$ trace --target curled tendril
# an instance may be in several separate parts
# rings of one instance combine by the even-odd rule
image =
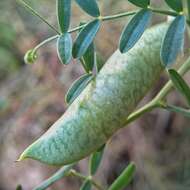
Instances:
[[[34,64],[35,60],[36,62],[37,56],[37,52],[33,49],[29,50],[28,50],[25,55],[24,58],[24,60],[26,64]]]

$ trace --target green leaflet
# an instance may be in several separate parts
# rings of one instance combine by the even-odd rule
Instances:
[[[78,35],[76,41],[74,42],[73,49],[73,57],[76,58],[81,58],[85,53],[90,45],[93,41],[100,27],[100,20],[96,19],[95,20],[87,24]]]
[[[93,175],[95,174],[101,162],[103,155],[105,146],[104,144],[101,148],[101,149],[98,150],[91,155],[89,165],[90,174]]]
[[[71,8],[71,0],[57,0],[57,14],[58,22],[61,32],[64,33],[68,31],[70,24]]]
[[[70,104],[74,101],[87,85],[91,80],[92,80],[93,76],[92,74],[86,74],[82,76],[74,82],[68,91],[66,95],[65,99],[68,104]]]
[[[165,0],[165,1],[168,5],[169,7],[178,12],[184,11],[183,10],[182,0]]]
[[[22,190],[23,189],[21,185],[18,185],[16,188],[16,190]]]
[[[149,4],[150,6],[150,0],[127,0],[130,2],[135,5],[143,8],[147,8],[148,6]]]
[[[98,5],[96,0],[75,0],[77,3],[85,12],[94,17],[99,17],[100,15],[100,13]]]
[[[187,9],[188,15],[188,19],[190,19],[190,1],[188,0],[187,3]]]
[[[178,73],[178,72],[172,69],[171,69],[169,70],[168,70],[170,77],[175,87],[186,99],[190,107],[190,89],[186,82],[184,80]]]
[[[95,52],[94,43],[92,42],[81,59],[81,63],[82,62],[85,69],[87,73],[92,72],[95,64]]]
[[[88,73],[92,72],[95,64],[96,59],[94,43],[93,41],[88,48],[85,53],[80,59],[81,62],[86,72]],[[87,24],[83,22],[79,24],[81,25],[80,26],[85,24]]]
[[[41,183],[40,185],[33,189],[34,190],[45,190],[49,187],[54,183],[64,177],[67,176],[67,175],[72,168],[73,167],[73,163],[72,165],[68,165],[61,168],[53,175],[49,178]]]
[[[19,161],[28,158],[34,159],[50,165],[67,165],[80,160],[91,154],[104,144],[118,130],[124,126],[127,116],[129,116],[136,107],[140,100],[143,98],[158,79],[164,68],[160,61],[160,57],[159,54],[163,37],[168,28],[168,24],[161,24],[146,30],[143,36],[132,50],[126,54],[122,54],[118,51],[115,52],[104,65],[101,70],[97,75],[86,87],[83,91],[68,108],[61,118],[57,121],[54,124],[48,131],[26,149],[19,158]]]
[[[169,105],[167,105],[163,108],[171,112],[177,113],[182,115],[188,118],[190,118],[190,110],[185,109],[177,106]]]
[[[121,53],[125,53],[131,49],[137,42],[143,34],[149,23],[152,15],[152,13],[150,10],[144,9],[140,11],[131,19],[131,20],[129,23],[125,28],[122,33],[121,36],[119,44],[119,48],[121,52]]]
[[[181,50],[183,45],[184,40],[185,24],[186,26],[185,17],[183,16],[177,16],[172,22],[164,38],[161,49],[161,59],[163,64],[167,67],[171,65],[175,62],[177,57]]]
[[[104,65],[105,63],[102,58],[101,55],[100,56],[97,52],[96,55],[95,60],[96,58],[95,63],[96,73],[98,73]]]
[[[121,190],[128,186],[132,180],[134,175],[135,171],[136,168],[134,163],[131,163],[121,174],[113,183],[108,190]]]
[[[66,34],[63,34],[58,38],[57,43],[57,53],[59,58],[61,62],[61,63],[65,64],[69,64],[70,60],[71,62],[72,54],[72,39],[70,34],[68,33],[64,33]]]
[[[91,182],[88,180],[84,181],[84,182],[81,188],[79,189],[82,190],[91,190],[92,186]]]

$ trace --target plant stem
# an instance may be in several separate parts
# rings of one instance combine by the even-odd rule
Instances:
[[[46,44],[47,43],[48,43],[58,38],[60,35],[57,35],[53,36],[49,38],[48,38],[40,43],[35,47],[34,46],[33,50],[36,51]],[[85,25],[82,25],[78,27],[72,29],[67,32],[72,33],[79,30],[85,26],[87,24],[83,24]]]
[[[118,14],[106,16],[101,17],[99,18],[103,21],[107,21],[116,19],[121,18],[126,16],[130,16],[135,14],[138,12],[136,11],[132,11],[130,12],[126,12]]]
[[[87,25],[88,24],[84,24],[82,25],[81,25],[70,30],[67,32],[71,33],[81,30],[83,28],[85,28],[83,27]]]
[[[46,20],[36,11],[29,5],[23,0],[16,0],[20,3],[34,15],[36,16],[45,23],[53,30],[58,34],[60,34],[60,32]]]
[[[125,125],[126,125],[132,122],[138,118],[145,113],[148,112],[152,111],[154,108],[158,108],[163,106],[162,102],[164,101],[165,97],[169,94],[173,87],[172,80],[168,81],[158,94],[157,94],[155,98],[154,98],[147,104],[141,108],[134,112],[130,115],[129,116],[126,121]],[[179,70],[178,69],[179,74],[183,75],[187,72],[189,71],[190,67],[190,56],[185,63],[181,66]]]
[[[148,112],[152,111],[153,109],[159,107],[159,103],[152,100],[153,101],[151,101],[141,108],[129,115],[125,124],[126,125],[132,122],[138,118],[145,113]]]
[[[72,175],[79,178],[83,180],[88,180],[99,190],[104,190],[104,188],[95,181],[93,180],[91,176],[85,176],[79,173],[72,169],[71,171],[70,169],[70,175]]]
[[[108,16],[104,16],[100,18],[102,21],[107,21],[116,19],[124,17],[133,15],[137,13],[139,11],[137,10],[138,11],[125,12],[118,14]],[[156,9],[149,7],[148,9],[152,11],[153,12],[161,14],[173,16],[177,16],[179,14],[173,11],[171,11]]]
[[[77,172],[73,169],[71,171],[70,169],[69,175],[77,177],[83,180],[88,180],[88,177],[81,174]]]
[[[36,51],[49,42],[50,42],[58,38],[59,36],[60,35],[56,35],[54,36],[53,36],[47,39],[40,43],[35,47],[34,46],[33,51]]]

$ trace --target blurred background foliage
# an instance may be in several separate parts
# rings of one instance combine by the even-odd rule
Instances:
[[[15,189],[18,184],[22,185],[24,190],[31,189],[37,185],[52,174],[57,168],[47,166],[30,160],[19,163],[14,162],[22,151],[32,142],[47,130],[48,127],[53,123],[62,115],[66,108],[64,100],[64,96],[71,83],[84,72],[76,60],[73,60],[73,64],[66,67],[59,63],[56,53],[55,43],[50,43],[40,50],[38,55],[38,59],[34,65],[25,65],[23,61],[23,57],[26,51],[45,39],[55,34],[49,27],[32,15],[14,0],[1,0],[0,3],[0,190],[6,190]],[[119,131],[108,143],[100,169],[96,176],[104,184],[111,184],[113,181],[132,159],[137,165],[137,173],[133,182],[127,190],[170,190],[190,190],[190,135],[189,120],[175,114],[164,111],[156,110],[146,115],[126,128]],[[119,20],[106,22],[103,26],[96,39],[97,49],[104,61],[112,54],[117,47],[117,43],[121,31],[128,18]],[[39,12],[51,23],[56,27],[55,1],[49,0],[28,0],[27,2]],[[128,10],[132,10],[136,8],[125,0],[105,0],[99,2],[104,15],[112,14]],[[56,183],[51,189],[62,190],[62,189],[73,190],[77,190],[82,182],[72,178],[66,178]],[[72,26],[77,26],[80,21],[85,21],[90,18],[73,4]],[[147,96],[142,102],[142,104],[151,99],[164,83],[168,77],[164,74],[153,90]],[[173,92],[167,99],[175,105],[184,105],[183,99],[177,92]],[[85,158],[78,164],[76,169],[82,172],[86,173],[87,163]],[[162,7],[168,9],[162,0],[154,0],[151,4],[155,7]],[[167,18],[155,15],[152,24],[165,20]],[[189,52],[187,42],[186,46],[185,57]],[[190,77],[187,74],[186,78],[189,82]]]

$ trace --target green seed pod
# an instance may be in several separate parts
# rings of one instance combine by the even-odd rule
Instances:
[[[32,64],[36,61],[37,57],[37,55],[36,50],[35,52],[32,48],[31,50],[28,50],[25,55],[24,58],[25,63],[28,64]]]
[[[131,50],[125,54],[122,54],[118,51],[115,52],[103,67],[95,79],[92,80],[79,96],[75,100],[61,118],[40,138],[26,149],[21,156],[19,160],[30,158],[52,165],[64,165],[72,163],[85,157],[103,145],[116,131],[122,127],[126,121],[126,117],[133,111],[139,102],[146,94],[158,79],[161,73],[164,68],[161,63],[160,58],[160,50],[163,37],[168,27],[168,24],[161,24],[147,30],[136,45]]]

